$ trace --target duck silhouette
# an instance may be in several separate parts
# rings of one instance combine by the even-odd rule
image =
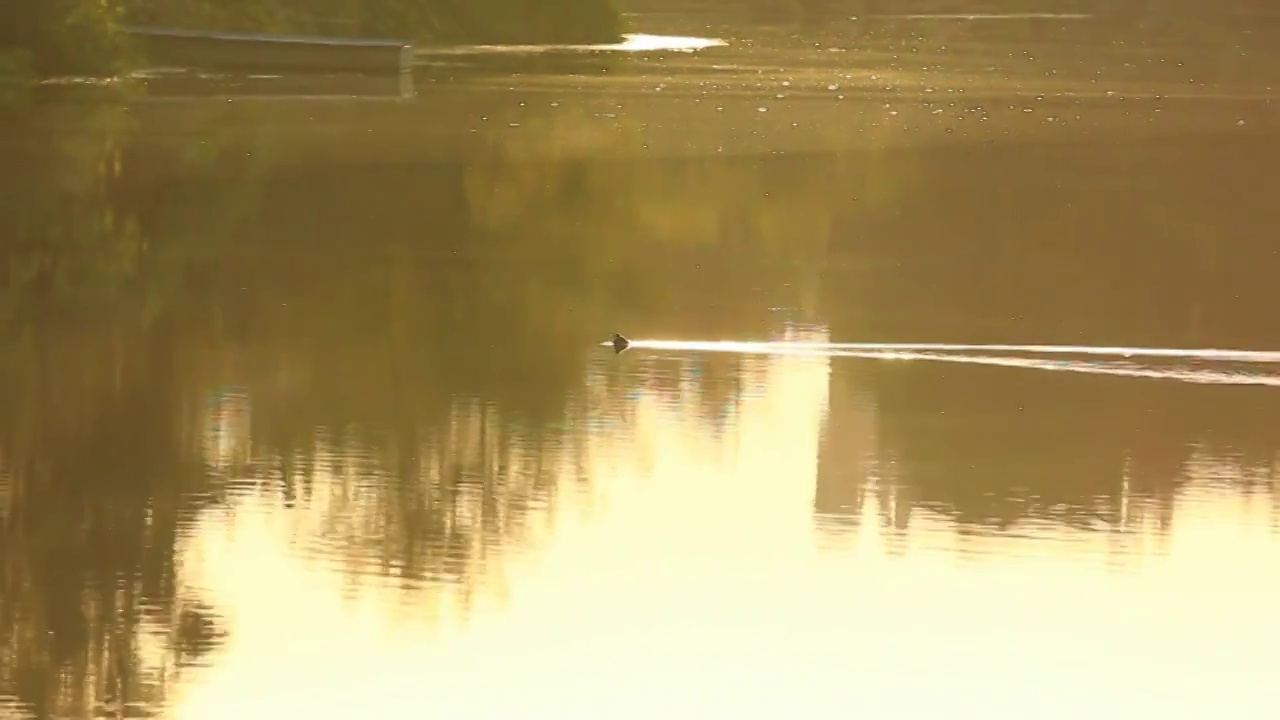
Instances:
[[[620,334],[613,334],[611,344],[616,353],[620,354],[630,346],[630,340]]]

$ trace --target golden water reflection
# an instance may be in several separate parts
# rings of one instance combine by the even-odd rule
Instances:
[[[1277,581],[1259,569],[1280,561],[1273,502],[1254,502],[1224,481],[1239,474],[1219,457],[1194,453],[1181,491],[1165,511],[1178,516],[1174,527],[1122,497],[1123,520],[1115,532],[1093,532],[1033,517],[1009,532],[967,530],[925,507],[903,516],[911,500],[894,483],[894,461],[879,451],[875,406],[844,403],[828,409],[833,383],[857,386],[856,367],[827,357],[745,357],[740,359],[602,354],[589,371],[583,409],[543,464],[553,475],[545,489],[513,481],[538,475],[507,470],[512,495],[532,498],[521,508],[484,509],[483,502],[511,503],[503,493],[453,505],[454,525],[518,514],[523,533],[469,536],[463,573],[411,573],[379,562],[378,547],[397,536],[386,506],[389,488],[406,481],[437,488],[430,442],[417,449],[420,473],[408,479],[356,444],[317,437],[311,495],[294,505],[258,479],[220,510],[205,511],[179,550],[187,580],[226,618],[226,642],[173,698],[176,718],[398,716],[417,712],[467,718],[553,714],[562,717],[816,716],[927,717],[971,705],[987,717],[1268,717],[1280,707],[1266,687],[1280,654],[1280,629],[1271,621]],[[457,405],[447,445],[461,464],[488,471],[526,466],[549,453],[513,436],[503,450],[481,404]],[[825,513],[815,491],[820,461],[839,448],[843,470],[860,474],[860,509]],[[252,472],[235,445],[246,441],[246,397],[237,397],[211,412],[242,419],[211,440],[225,472]],[[791,328],[786,339],[827,341],[822,329]],[[842,440],[830,437],[831,413],[841,413]]]
[[[921,31],[913,24],[862,41],[833,25],[817,36],[776,29],[744,36],[693,27],[674,32],[733,38],[729,46],[690,53],[496,53],[468,69],[422,69],[413,102],[336,101],[343,92],[380,96],[387,89],[323,83],[323,97],[267,98],[310,85],[149,82],[145,95],[53,102],[5,118],[4,249],[0,404],[0,717],[85,717],[153,713],[181,717],[770,715],[917,717],[963,708],[992,717],[1275,717],[1275,691],[1260,675],[1277,662],[1273,598],[1280,500],[1274,468],[1280,407],[1272,388],[1226,388],[1005,367],[646,350],[617,355],[594,346],[611,332],[690,340],[763,340],[788,317],[788,338],[846,342],[1034,343],[1274,349],[1272,198],[1257,170],[1280,163],[1269,104],[1275,65],[1234,39],[1175,47],[1055,34],[1032,41],[1008,22],[990,44],[966,23]]]

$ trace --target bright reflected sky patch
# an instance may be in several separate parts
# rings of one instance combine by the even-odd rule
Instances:
[[[440,54],[511,53],[515,54],[563,51],[603,51],[636,52],[670,51],[675,52],[692,52],[712,47],[727,46],[728,42],[718,39],[687,36],[657,35],[629,33],[623,35],[623,41],[618,43],[594,44],[549,44],[527,45],[474,45],[451,48],[433,48],[426,52],[430,54]]]
[[[867,17],[881,18],[927,20],[978,20],[982,19],[993,20],[1044,19],[1082,20],[1091,19],[1094,15],[1081,13],[944,13],[937,14],[893,14],[871,15]]]

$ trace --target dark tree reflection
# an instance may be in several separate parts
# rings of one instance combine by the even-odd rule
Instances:
[[[881,259],[854,282],[823,289],[833,335],[846,340],[1271,348],[1279,343],[1264,296],[1277,267],[1276,255],[1257,226],[1266,202],[1249,176],[1222,170],[1275,161],[1275,144],[1263,139],[1185,139],[1171,143],[1088,144],[992,149],[981,156],[937,150],[930,171],[898,199],[903,210],[894,222],[877,224],[878,237],[859,249]],[[1166,532],[1190,467],[1209,460],[1235,467],[1238,489],[1273,488],[1275,440],[1267,430],[1279,417],[1280,404],[1267,389],[1189,385],[1172,381],[1118,379],[1058,372],[926,363],[874,363],[854,360],[845,379],[833,380],[830,423],[815,512],[859,516],[869,486],[883,496],[880,508],[923,507],[951,517],[957,524],[1007,530],[1028,519],[1047,519],[1083,529],[1121,530],[1140,509]],[[1023,173],[1017,186],[997,181],[1030,162],[1054,171]],[[868,437],[862,456],[850,457],[847,445]],[[1265,373],[1261,366],[1225,369]]]

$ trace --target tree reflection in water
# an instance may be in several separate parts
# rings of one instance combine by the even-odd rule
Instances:
[[[570,145],[594,141],[570,111],[529,122],[526,132],[469,163],[423,167],[279,163],[254,133],[194,125],[180,157],[136,139],[154,131],[107,104],[53,113],[57,121],[5,128],[30,143],[6,151],[0,198],[4,227],[16,228],[5,247],[0,407],[4,590],[0,598],[0,687],[39,716],[88,716],[109,702],[158,707],[174,681],[223,643],[224,623],[177,562],[202,519],[270,502],[300,517],[294,547],[340,564],[352,584],[394,582],[405,592],[456,592],[464,608],[481,583],[501,583],[505,552],[548,533],[559,491],[588,491],[585,431],[631,432],[639,389],[679,409],[695,430],[721,439],[762,374],[760,361],[728,356],[592,355],[609,332],[704,339],[767,337],[785,326],[810,326],[839,341],[1050,341],[1265,346],[1272,341],[1268,294],[1276,257],[1256,224],[1270,196],[1214,167],[1274,165],[1275,144],[1245,139],[1198,144],[1046,145],[811,156],[588,161]],[[1275,503],[1273,400],[1253,391],[833,359],[813,512],[823,529],[848,532],[873,504],[891,541],[925,516],[953,534],[1015,533],[1035,523],[1122,535],[1137,527],[1165,537],[1191,477],[1231,477],[1232,490]],[[1143,177],[1142,192],[1108,177]]]

